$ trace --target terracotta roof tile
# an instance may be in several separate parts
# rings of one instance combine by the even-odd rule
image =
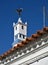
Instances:
[[[32,36],[33,38],[37,38],[41,36],[38,34],[33,34]]]
[[[7,56],[8,55],[6,51],[4,54],[4,56]]]
[[[28,41],[33,41],[35,39],[31,37],[30,38],[29,36]]]
[[[6,57],[3,53],[0,57],[1,60]]]
[[[18,46],[14,46],[14,50],[18,49],[19,47]]]
[[[14,50],[14,48],[12,48],[11,51],[12,53]]]
[[[0,56],[0,60],[1,60],[8,55],[15,51],[15,50],[25,46],[27,44],[29,43],[27,42],[33,41],[37,40],[35,39],[39,37],[48,31],[48,27],[44,27],[46,28],[42,28],[44,29],[42,30],[37,31],[37,33],[32,35],[32,36],[27,38],[23,41],[22,41],[14,46],[14,47],[9,50],[2,55]]]
[[[48,27],[44,27],[43,30],[47,32],[48,32]]]
[[[36,32],[38,33],[36,34],[42,35],[46,32],[42,30],[40,30]]]
[[[25,45],[21,43],[20,44],[19,42],[19,46],[22,47]]]
[[[0,56],[0,60],[2,60],[2,56]]]
[[[25,40],[25,41],[20,42],[25,45],[26,44],[29,42]]]
[[[7,54],[10,54],[12,52],[9,50],[8,49]]]
[[[1,56],[4,57],[4,54]]]

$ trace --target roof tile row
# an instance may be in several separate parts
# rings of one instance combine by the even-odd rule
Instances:
[[[36,38],[38,38],[44,34],[48,33],[48,27],[46,27],[41,30],[37,31],[37,33],[32,35],[31,37],[26,38],[26,40],[25,41],[21,41],[21,42],[17,44],[12,48],[0,56],[0,60],[4,59],[6,57],[17,49],[21,48],[19,47],[24,47],[27,43],[28,45],[28,42],[36,40]]]

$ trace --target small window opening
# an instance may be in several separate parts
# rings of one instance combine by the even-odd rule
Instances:
[[[22,26],[22,29],[24,29],[24,26]]]
[[[21,38],[21,33],[19,37]]]
[[[16,29],[17,31],[17,26]]]
[[[25,38],[24,34],[23,37],[24,38]]]

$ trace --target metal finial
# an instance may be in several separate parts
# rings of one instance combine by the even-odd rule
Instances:
[[[15,10],[17,11],[17,12],[19,16],[20,16],[23,9],[21,8]]]

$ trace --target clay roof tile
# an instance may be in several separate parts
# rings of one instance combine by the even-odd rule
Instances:
[[[47,32],[48,32],[48,27],[44,27],[43,30]]]
[[[26,44],[29,42],[25,40],[25,41],[20,42],[25,45]]]
[[[9,50],[8,49],[7,54],[10,54],[12,52]]]
[[[25,45],[21,43],[20,42],[19,46],[22,47]]]
[[[44,29],[42,30],[37,31],[37,33],[32,35],[32,36],[27,38],[23,41],[21,41],[21,42],[17,44],[12,48],[2,55],[0,56],[0,60],[1,60],[5,57],[10,54],[17,49],[19,49],[21,47],[26,46],[24,45],[28,44],[28,42],[36,40],[35,38],[37,38],[41,36],[43,34],[48,31],[48,27],[44,27],[46,28],[42,28]]]
[[[14,49],[14,48],[12,48],[11,50],[13,53]]]
[[[37,38],[41,35],[35,34],[33,34],[32,36],[33,38]]]
[[[37,30],[37,34],[42,35],[45,33],[43,30],[39,30],[38,32]]]
[[[9,55],[6,53],[8,52],[4,53],[4,57],[5,56]]]
[[[4,57],[4,54],[1,56]]]
[[[0,60],[2,60],[2,56],[0,56]]]

